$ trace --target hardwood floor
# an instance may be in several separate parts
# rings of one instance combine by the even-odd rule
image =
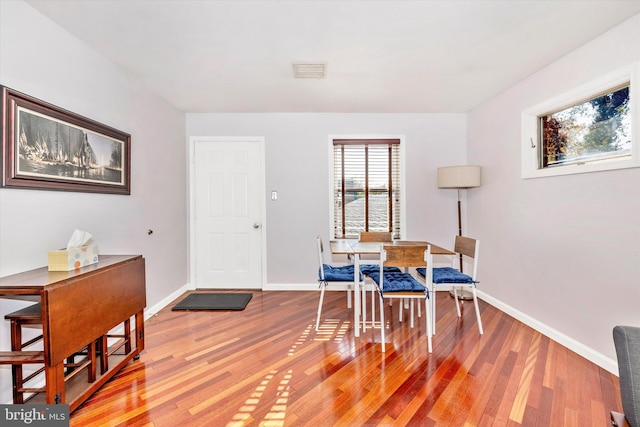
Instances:
[[[438,292],[438,317],[432,352],[429,356],[422,318],[412,330],[407,322],[398,323],[398,306],[386,307],[386,319],[391,321],[387,337],[387,353],[381,353],[380,329],[370,330],[355,339],[344,292],[326,292],[321,331],[315,332],[314,325],[318,296],[316,292],[252,291],[254,297],[243,312],[171,312],[171,304],[145,323],[146,347],[139,359],[126,367],[71,415],[71,426],[239,426],[244,425],[289,426],[604,426],[609,425],[609,410],[621,410],[618,378],[491,306],[481,301],[484,336],[478,334],[473,305],[465,301],[462,320],[456,317],[453,299],[445,292]]]

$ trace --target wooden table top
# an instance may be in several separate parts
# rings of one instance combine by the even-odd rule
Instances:
[[[337,239],[330,242],[332,254],[344,254],[348,255],[361,254],[379,254],[382,245],[431,245],[431,255],[455,255],[455,253],[449,250],[425,241],[404,241],[398,240],[391,242],[361,242],[356,239]]]
[[[78,269],[67,271],[49,271],[47,266],[7,276],[0,277],[0,294],[20,288],[24,290],[31,290],[35,292],[40,292],[47,288],[68,280],[77,278],[82,275],[88,273],[123,262],[129,261],[141,257],[141,255],[99,255],[99,259],[97,263],[85,266]]]

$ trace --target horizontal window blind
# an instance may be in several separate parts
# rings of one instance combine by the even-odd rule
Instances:
[[[333,189],[334,203],[334,234],[336,238],[357,238],[360,231],[391,231],[394,238],[400,238],[400,170],[399,139],[380,139],[358,140],[337,139],[333,141],[334,151],[334,185]]]

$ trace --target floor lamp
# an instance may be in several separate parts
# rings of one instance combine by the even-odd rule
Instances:
[[[474,165],[463,165],[459,166],[440,167],[437,171],[438,175],[438,187],[446,189],[456,189],[458,193],[457,205],[458,221],[458,235],[462,236],[461,200],[461,190],[480,186],[480,166]],[[471,292],[461,290],[458,293],[458,299],[468,300],[473,298]],[[460,271],[463,272],[463,261],[461,253],[460,256]]]

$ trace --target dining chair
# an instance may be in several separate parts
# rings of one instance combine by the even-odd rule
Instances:
[[[388,243],[393,242],[392,232],[376,231],[363,231],[359,233],[359,242],[371,242]],[[371,291],[371,325],[375,324],[375,301],[376,287],[372,283],[368,288],[366,281],[363,289],[362,304],[363,330],[366,330],[367,318],[366,295],[367,289]],[[369,277],[372,272],[374,273],[379,270],[380,261],[377,254],[375,257],[361,255],[361,261],[365,262],[364,264],[360,263],[360,271],[364,276]],[[393,267],[385,267],[385,271],[396,272],[400,272],[400,269]]]
[[[428,352],[432,353],[432,340],[430,308],[429,300],[430,284],[428,279],[426,285],[421,284],[411,273],[401,271],[397,272],[384,271],[384,267],[409,268],[423,267],[427,273],[431,273],[432,267],[432,262],[430,250],[430,245],[383,245],[380,254],[380,264],[378,272],[371,274],[371,278],[375,282],[379,297],[381,338],[382,352],[386,351],[385,325],[384,314],[386,304],[384,304],[385,299],[393,299],[410,300],[410,327],[414,328],[414,299],[424,299],[425,309],[426,332],[428,343]]]
[[[479,282],[476,280],[477,274],[479,250],[479,240],[461,236],[455,236],[454,243],[454,251],[457,255],[452,258],[452,267],[442,267],[433,268],[432,275],[427,275],[424,268],[417,268],[418,275],[424,280],[427,276],[431,281],[431,290],[434,296],[431,302],[432,308],[431,313],[433,317],[433,332],[435,335],[436,329],[436,308],[435,287],[439,285],[442,286],[452,287],[458,318],[461,314],[457,291],[458,288],[469,288],[472,294],[478,326],[480,334],[483,334],[483,329],[478,302],[476,290],[476,286]],[[462,255],[466,259],[471,259],[473,267],[470,274],[464,274],[460,270],[453,268],[453,264],[457,258],[459,259],[458,255]]]
[[[622,404],[623,414],[611,411],[611,420],[613,426],[622,427],[626,425],[633,427],[640,427],[640,327],[619,325],[614,327],[613,332],[613,337],[618,364],[620,391]]]
[[[347,297],[347,303],[348,309],[352,307],[351,291],[357,292],[362,290],[363,284],[363,279],[362,274],[359,274],[359,283],[355,287],[354,282],[355,274],[354,265],[350,264],[342,266],[334,266],[325,262],[322,237],[318,234],[317,239],[317,248],[319,269],[318,270],[318,278],[319,286],[321,291],[318,306],[315,330],[318,331],[323,303],[325,290],[327,286],[336,285],[342,290],[346,285]]]
[[[359,233],[359,242],[370,242],[389,243],[393,241],[391,232],[379,232],[375,231],[371,232],[366,232],[364,231]],[[360,269],[363,274],[368,276],[370,272],[378,271],[380,262],[377,255],[374,257],[361,255],[361,262]]]
[[[28,348],[34,349],[33,345],[43,340],[42,330],[43,326],[41,303],[37,303],[5,315],[5,319],[10,322],[11,352],[5,352],[6,356],[11,356],[3,364],[10,364],[12,369],[13,395],[13,404],[21,404],[25,402],[25,394],[44,392],[45,388],[41,386],[36,387],[28,386],[26,384],[35,384],[45,370],[44,365],[44,355],[40,355],[41,351],[24,350]],[[96,342],[91,342],[82,349],[68,356],[64,364],[64,377],[66,381],[80,372],[87,367],[87,382],[94,382],[96,378]],[[23,329],[34,329],[39,330],[33,338],[24,340]],[[31,370],[25,377],[23,368],[24,364],[36,364],[43,365]],[[79,362],[76,357],[80,358]]]

